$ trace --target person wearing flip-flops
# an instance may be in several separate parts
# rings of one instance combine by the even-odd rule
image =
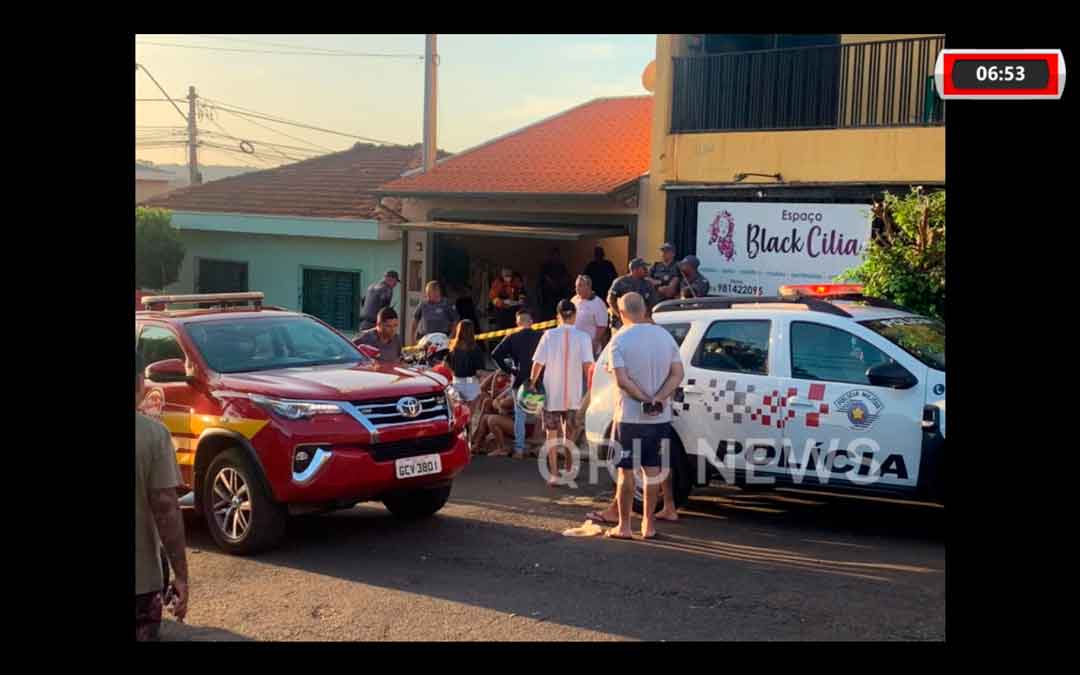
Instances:
[[[643,474],[643,510],[641,536],[646,540],[655,537],[657,487],[662,465],[661,451],[670,448],[671,430],[671,410],[670,399],[683,378],[684,371],[677,343],[668,331],[647,320],[647,307],[641,295],[631,291],[619,299],[619,310],[627,325],[614,336],[610,345],[612,366],[618,387],[615,412],[614,439],[619,452],[616,497],[617,523],[604,534],[608,538],[632,539],[631,523],[634,486],[634,472],[640,468]],[[665,520],[675,513],[673,500],[670,496],[665,509]],[[665,495],[672,495],[669,479]],[[598,520],[610,522],[606,517]]]

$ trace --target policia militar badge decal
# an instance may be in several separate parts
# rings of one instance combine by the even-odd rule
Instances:
[[[881,399],[872,392],[865,389],[856,389],[847,392],[834,401],[833,405],[837,411],[845,413],[847,417],[851,430],[863,431],[869,429],[878,418],[884,408],[884,404]]]

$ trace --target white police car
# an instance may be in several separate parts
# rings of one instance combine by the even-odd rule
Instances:
[[[733,298],[715,297],[661,302],[653,311],[653,321],[669,330],[679,344],[686,375],[672,402],[675,439],[672,465],[676,502],[683,504],[694,486],[718,480],[748,485],[781,485],[910,496],[944,501],[945,382],[945,324],[864,295],[860,285],[783,286],[778,297]],[[599,358],[592,382],[590,405],[586,415],[586,437],[594,452],[610,438],[616,388],[607,347]]]

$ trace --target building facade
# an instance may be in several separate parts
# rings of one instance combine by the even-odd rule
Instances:
[[[945,107],[932,88],[933,63],[944,44],[943,35],[763,34],[661,35],[657,39],[649,182],[642,199],[643,219],[639,247],[649,251],[667,239],[686,252],[721,261],[705,271],[715,287],[732,286],[728,280],[780,273],[763,271],[756,255],[761,248],[801,246],[805,254],[810,235],[827,237],[817,248],[846,248],[841,238],[858,230],[869,234],[869,206],[887,190],[905,194],[912,186],[945,187]],[[787,217],[818,219],[823,229],[813,232],[803,228],[789,237]],[[836,271],[823,268],[820,274],[806,274],[826,281]],[[839,239],[827,232],[831,220],[836,220]],[[744,284],[759,291],[775,283]],[[718,247],[716,251],[700,250],[706,245]],[[859,225],[859,212],[868,219]]]

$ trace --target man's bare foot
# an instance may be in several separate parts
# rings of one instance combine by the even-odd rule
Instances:
[[[628,529],[620,529],[617,525],[604,532],[604,537],[607,538],[631,540],[633,539],[632,532]]]
[[[671,511],[663,510],[655,514],[655,518],[661,520],[675,522],[679,519],[677,511]]]
[[[646,539],[646,540],[655,538],[657,534],[655,528],[651,528],[647,530],[643,527],[641,533],[642,539]]]
[[[488,457],[506,457],[510,455],[510,450],[503,447],[500,447],[488,453]]]

